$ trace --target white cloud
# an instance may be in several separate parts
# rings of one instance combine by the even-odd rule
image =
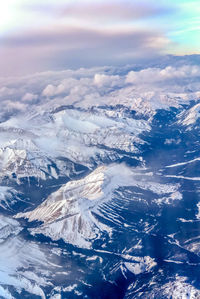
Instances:
[[[0,94],[2,106],[0,118],[9,111],[16,111],[23,112],[30,108],[31,110],[38,106],[43,110],[51,110],[63,105],[73,105],[83,108],[105,105],[123,105],[139,112],[150,113],[160,107],[176,106],[181,102],[186,102],[192,99],[199,99],[200,91],[200,67],[196,65],[172,66],[162,67],[161,64],[159,68],[147,68],[137,71],[128,71],[131,67],[115,68],[103,67],[74,70],[67,70],[54,72],[38,73],[28,76],[20,78],[10,78],[2,80],[2,87],[0,87]]]
[[[126,81],[127,83],[142,84],[151,84],[155,82],[164,82],[169,80],[178,79],[188,79],[198,77],[200,77],[200,67],[195,65],[194,66],[188,65],[180,67],[167,66],[167,67],[163,69],[159,68],[149,68],[139,71],[140,72],[131,71],[127,74]]]
[[[165,108],[171,106],[176,106],[180,103],[186,102],[192,99],[198,99],[200,88],[199,78],[200,72],[200,68],[195,65],[176,66],[171,66],[155,68],[148,68],[137,71],[131,71],[127,73],[124,69],[95,69],[73,72],[69,77],[51,84],[44,88],[42,95],[47,94],[56,100],[51,105],[59,105],[72,104],[81,107],[87,107],[105,105],[124,105],[139,112],[149,113],[160,107]],[[119,76],[116,72],[123,74]]]
[[[110,75],[100,74],[95,74],[94,79],[94,84],[98,87],[105,87],[103,86],[110,87],[114,87],[122,84],[120,76],[117,75],[113,76],[115,75],[108,76]]]
[[[57,93],[55,93],[56,87],[51,84],[50,84],[46,86],[42,93],[42,95],[49,97],[53,96]]]
[[[24,111],[25,111],[27,106],[25,106],[27,105],[18,101],[15,101],[7,100],[3,102],[5,103],[4,104],[7,111],[13,110]]]
[[[37,100],[38,96],[34,94],[28,92],[22,97],[22,101],[27,102],[25,101],[30,101]]]

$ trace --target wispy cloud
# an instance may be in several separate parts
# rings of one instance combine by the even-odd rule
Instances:
[[[161,33],[153,30],[136,30],[132,29],[126,30],[104,30],[86,29],[63,26],[55,28],[53,27],[38,31],[31,31],[11,36],[4,38],[4,45],[0,50],[1,57],[5,57],[0,62],[0,70],[6,72],[8,61],[12,61],[13,73],[27,66],[29,70],[35,70],[36,63],[40,71],[43,67],[62,69],[69,67],[104,65],[126,63],[131,63],[137,59],[141,60],[158,54],[165,46],[168,41]]]
[[[44,13],[53,15],[61,17],[70,18],[74,17],[79,19],[85,19],[86,17],[91,20],[95,21],[103,18],[104,21],[119,20],[133,20],[139,18],[160,15],[172,12],[173,8],[171,6],[167,5],[160,4],[154,0],[144,0],[140,1],[138,0],[134,1],[128,0],[120,1],[122,0],[114,0],[104,1],[106,0],[98,1],[81,0],[77,1],[62,1],[60,0],[56,2],[54,1],[47,1],[43,3],[37,1],[26,3],[28,2],[23,3],[22,8],[28,12],[37,13]]]
[[[165,14],[170,11],[171,8],[158,5],[151,1],[147,2],[141,1],[130,1],[124,0],[126,1],[122,1],[90,2],[88,1],[84,2],[80,2],[77,6],[77,3],[70,4],[65,7],[62,12],[62,15],[66,17],[74,17],[78,19],[84,19],[86,18],[93,21],[97,21],[101,20],[105,22],[120,21],[118,20],[125,21],[131,21],[142,18],[146,17],[157,16],[155,15]]]
[[[1,26],[2,33],[0,36],[0,76],[11,75],[15,75],[50,69],[59,69],[106,65],[116,65],[148,60],[167,52],[167,49],[175,48],[178,42],[174,36],[169,34],[167,25],[163,25],[166,20],[176,13],[177,9],[177,5],[170,0],[167,5],[165,1],[145,0],[139,1],[123,0],[99,0],[95,1],[83,0],[68,1],[60,0],[56,1],[50,0],[43,2],[37,0],[33,1],[19,0],[10,5],[13,17],[8,27]]]

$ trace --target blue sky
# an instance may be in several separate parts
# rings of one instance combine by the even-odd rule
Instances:
[[[2,2],[0,9],[0,75],[18,75],[53,69],[58,69],[87,67],[103,65],[120,65],[157,58],[161,55],[168,54],[182,55],[199,53],[200,45],[199,33],[200,29],[200,8],[199,1],[173,0],[166,1],[144,0],[140,1],[128,0],[98,0],[94,1],[84,0],[47,0],[43,1],[35,0],[8,0]]]

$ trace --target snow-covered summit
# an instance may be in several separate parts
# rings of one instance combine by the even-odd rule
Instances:
[[[195,104],[192,108],[191,108],[185,112],[184,112],[179,116],[180,118],[179,123],[180,123],[185,126],[190,126],[195,124],[197,120],[198,118],[199,120],[200,114],[200,103]]]
[[[49,236],[56,241],[61,238],[68,242],[81,247],[90,247],[93,241],[101,235],[102,231],[111,232],[110,228],[105,225],[104,222],[98,220],[98,215],[103,217],[101,209],[102,205],[109,204],[113,201],[114,192],[123,186],[135,186],[142,189],[151,191],[161,197],[166,202],[172,198],[179,200],[181,199],[181,195],[178,191],[179,186],[177,184],[173,185],[169,184],[164,185],[154,182],[147,178],[142,180],[137,176],[140,175],[140,170],[135,169],[135,172],[124,164],[113,164],[108,167],[102,166],[99,167],[83,179],[68,182],[55,192],[50,195],[42,204],[35,209],[29,212],[16,214],[15,218],[26,218],[30,221],[41,221],[44,223],[31,231],[34,233],[41,233]]]

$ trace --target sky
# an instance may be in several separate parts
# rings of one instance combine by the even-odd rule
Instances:
[[[60,70],[70,68],[74,69],[82,67],[89,67],[111,65],[122,65],[145,62],[152,59],[159,59],[160,55],[171,54],[175,55],[200,54],[200,41],[199,37],[200,29],[200,6],[198,0],[159,0],[86,0],[7,0],[0,3],[0,76],[17,76],[50,70]]]

